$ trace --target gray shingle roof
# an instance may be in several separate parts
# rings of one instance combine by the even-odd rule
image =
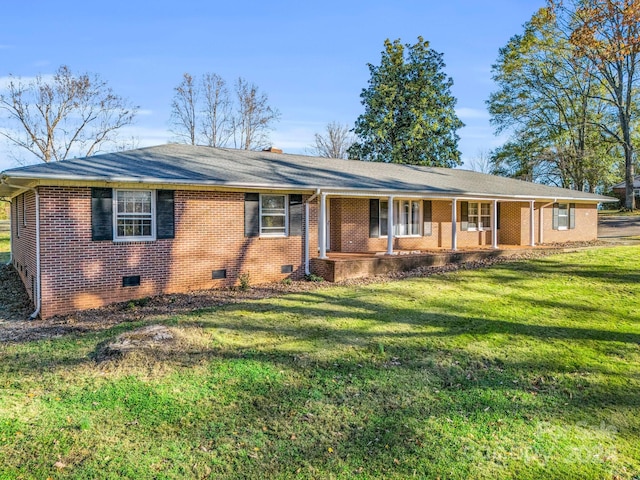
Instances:
[[[172,144],[164,145],[45,164],[41,164],[7,170],[1,173],[6,182],[20,184],[55,184],[66,181],[97,182],[127,182],[180,185],[203,185],[248,188],[268,188],[300,190],[314,190],[318,188],[335,191],[355,192],[419,193],[423,195],[473,197],[560,199],[595,202],[612,200],[607,197],[463,170],[414,166],[313,157],[309,156]],[[11,191],[6,185],[0,185],[0,196],[10,195]]]
[[[636,175],[634,178],[633,187],[636,188],[640,188],[640,175]],[[619,183],[612,186],[612,188],[618,189],[627,187],[625,181],[623,181]]]

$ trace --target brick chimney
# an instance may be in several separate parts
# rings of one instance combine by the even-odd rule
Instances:
[[[284,150],[276,148],[272,146],[271,147],[265,148],[264,147],[263,152],[269,152],[271,153],[282,154]]]

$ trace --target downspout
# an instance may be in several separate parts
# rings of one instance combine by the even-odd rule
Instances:
[[[304,244],[304,269],[305,275],[310,275],[310,269],[309,234],[309,213],[310,209],[309,205],[320,193],[320,189],[316,189],[316,192],[304,202],[305,210],[305,222],[304,233],[305,237]]]
[[[4,178],[0,178],[0,182],[10,187],[32,191],[35,195],[35,204],[36,210],[35,214],[36,222],[35,229],[36,227],[36,277],[34,297],[35,311],[28,317],[33,320],[39,316],[41,308],[41,263],[40,240],[40,199],[38,190],[34,188],[8,184]]]

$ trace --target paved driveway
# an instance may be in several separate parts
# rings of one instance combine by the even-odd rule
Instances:
[[[608,238],[640,236],[640,216],[600,216],[598,223],[598,237],[603,239]]]

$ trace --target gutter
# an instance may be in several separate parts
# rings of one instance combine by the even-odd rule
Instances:
[[[39,316],[41,308],[41,263],[40,240],[40,199],[38,190],[35,188],[26,187],[8,183],[5,176],[0,179],[0,183],[10,187],[25,190],[33,191],[35,195],[35,202],[36,210],[35,214],[36,222],[36,276],[34,297],[35,311],[28,317],[32,320]],[[13,242],[13,235],[12,237],[12,244]],[[11,259],[13,256],[11,253]]]
[[[3,173],[6,178],[10,177],[15,180],[26,180],[39,183],[47,180],[58,181],[63,184],[67,182],[98,183],[119,183],[149,185],[193,186],[228,189],[267,190],[308,190],[314,187],[310,185],[290,184],[276,184],[233,182],[220,182],[208,180],[170,179],[153,177],[104,176],[90,176],[55,174],[45,174],[41,176],[27,175],[20,175],[20,171],[11,174]],[[576,202],[613,202],[619,200],[616,198],[593,194],[586,194],[596,198],[569,196],[553,196],[540,193],[525,195],[511,195],[453,190],[446,192],[435,192],[426,193],[420,190],[414,191],[393,190],[371,187],[364,188],[356,187],[323,187],[328,196],[351,196],[386,197],[390,195],[437,199],[442,198],[449,199],[454,196],[471,200],[491,199],[518,200],[525,201],[556,198]],[[530,184],[534,186],[540,186],[548,188],[560,188],[536,184]],[[575,193],[586,193],[577,191]],[[23,186],[19,188],[28,188]]]
[[[305,237],[304,244],[304,269],[305,275],[310,275],[310,268],[309,261],[310,263],[309,240],[309,205],[321,192],[320,188],[317,188],[315,193],[311,196],[304,202],[305,212],[305,218],[304,233]]]

